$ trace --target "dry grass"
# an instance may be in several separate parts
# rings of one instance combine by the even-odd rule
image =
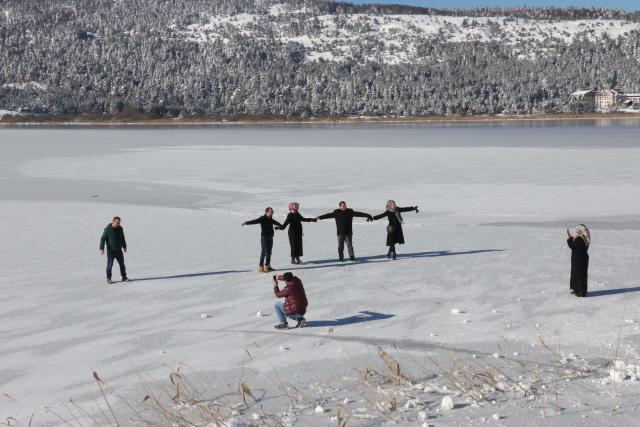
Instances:
[[[204,426],[208,427],[253,426],[280,426],[301,425],[299,418],[317,420],[326,411],[336,427],[347,427],[348,423],[366,424],[422,422],[426,419],[442,417],[441,400],[445,395],[454,398],[458,408],[469,405],[480,408],[521,400],[519,407],[529,407],[537,411],[542,418],[563,414],[563,389],[568,382],[597,378],[609,369],[605,362],[595,368],[587,361],[577,361],[575,357],[567,357],[557,345],[553,345],[542,335],[529,357],[506,357],[511,345],[503,336],[498,339],[500,354],[473,356],[453,351],[442,351],[425,357],[421,363],[408,353],[396,351],[392,354],[381,348],[376,348],[367,359],[351,359],[351,368],[358,376],[343,378],[338,386],[313,380],[304,392],[285,381],[274,368],[275,386],[281,393],[267,396],[264,390],[253,387],[245,375],[244,366],[236,384],[216,383],[205,375],[185,365],[178,366],[163,380],[140,378],[145,392],[140,401],[121,395],[94,371],[93,376],[102,398],[95,411],[89,413],[71,399],[66,412],[46,410],[64,425],[116,426],[137,424],[147,426],[170,427]],[[604,395],[603,387],[589,382],[579,384],[581,390]],[[619,414],[622,406],[602,411],[613,415]],[[14,426],[19,423],[9,416],[2,425]],[[10,395],[0,394],[0,399],[15,401]],[[640,409],[640,404],[626,405],[635,411]],[[271,365],[264,354],[260,359]],[[313,410],[317,405],[323,407],[322,411]],[[247,352],[249,360],[254,358]]]

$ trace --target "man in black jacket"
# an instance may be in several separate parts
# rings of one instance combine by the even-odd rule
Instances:
[[[260,272],[269,272],[274,270],[270,265],[272,250],[273,247],[274,225],[281,227],[282,225],[277,221],[273,219],[273,210],[271,207],[267,207],[264,215],[254,220],[244,222],[241,226],[249,225],[260,224],[261,228],[261,253],[258,270]]]
[[[330,213],[325,214],[318,217],[316,219],[321,220],[323,219],[334,218],[336,223],[338,242],[339,261],[344,261],[344,245],[346,241],[349,256],[351,261],[355,260],[354,251],[352,241],[353,230],[352,225],[354,217],[366,217],[368,222],[374,220],[370,214],[358,212],[348,208],[345,201],[340,201],[339,208]]]
[[[104,230],[100,242],[100,254],[104,255],[105,244],[106,242],[107,256],[107,266],[106,271],[107,281],[109,284],[113,283],[111,279],[112,275],[112,269],[115,258],[118,262],[123,283],[124,282],[128,281],[124,259],[123,251],[127,252],[127,246],[122,226],[120,225],[121,221],[120,217],[113,217],[112,223],[107,225]]]

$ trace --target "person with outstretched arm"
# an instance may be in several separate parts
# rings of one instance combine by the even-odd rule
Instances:
[[[340,261],[344,261],[344,246],[346,242],[349,255],[351,261],[355,261],[355,256],[353,246],[353,230],[352,226],[354,217],[360,217],[367,218],[367,221],[372,221],[373,217],[369,214],[355,211],[347,207],[346,201],[339,201],[339,208],[329,213],[317,217],[316,219],[319,220],[334,218],[336,224],[338,243],[338,252]]]
[[[388,219],[387,234],[386,245],[390,247],[387,254],[387,258],[392,258],[396,261],[396,252],[395,245],[405,243],[402,227],[403,219],[401,213],[414,211],[419,213],[418,206],[408,207],[398,207],[394,200],[389,200],[386,205],[386,211],[373,217],[374,220],[378,220],[387,217]]]
[[[571,292],[579,297],[587,297],[587,291],[589,257],[588,250],[591,243],[591,237],[589,229],[583,224],[579,224],[576,228],[576,236],[571,235],[568,229],[566,237],[568,246],[572,250],[571,263],[570,288]]]
[[[117,260],[120,270],[122,281],[125,282],[129,280],[126,273],[123,251],[127,253],[127,245],[124,234],[123,228],[121,225],[121,218],[117,216],[113,218],[111,223],[106,226],[100,240],[100,254],[104,255],[105,246],[106,244],[107,258],[107,265],[106,269],[107,283],[109,284],[113,283],[112,278],[112,269],[114,260]]]
[[[308,304],[306,294],[301,280],[290,272],[286,272],[283,276],[273,276],[272,285],[276,298],[284,298],[284,303],[280,302],[276,303],[274,308],[279,319],[280,323],[274,326],[277,329],[288,329],[287,317],[297,321],[296,328],[301,328],[305,326],[306,321],[304,317]],[[277,280],[283,280],[286,286],[280,291]]]
[[[314,218],[304,218],[299,212],[299,203],[295,202],[291,202],[289,205],[289,213],[285,221],[281,227],[277,227],[277,229],[282,230],[286,229],[289,226],[288,234],[291,251],[291,264],[303,264],[300,258],[303,256],[303,231],[302,222],[315,222],[318,220]]]
[[[261,253],[259,263],[258,272],[269,272],[274,270],[270,264],[273,245],[274,225],[279,227],[283,226],[273,218],[273,209],[270,207],[266,207],[264,215],[254,220],[244,222],[241,226],[260,224],[261,228]]]

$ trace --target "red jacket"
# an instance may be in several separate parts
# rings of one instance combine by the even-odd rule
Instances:
[[[308,303],[302,282],[299,278],[294,277],[292,281],[286,283],[284,289],[280,290],[278,286],[274,286],[274,292],[277,298],[285,298],[284,305],[285,315],[299,314],[304,316]]]

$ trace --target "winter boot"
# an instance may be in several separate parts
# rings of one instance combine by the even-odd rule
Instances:
[[[280,323],[274,326],[275,329],[288,329],[288,323],[286,322],[282,322],[284,323]]]
[[[263,266],[261,265],[260,265],[257,270],[259,272],[266,272]]]
[[[350,256],[350,261],[355,261],[355,256]]]
[[[296,260],[293,256],[291,259],[291,264],[295,264],[293,265],[297,264]]]
[[[123,277],[122,280],[122,282],[128,282],[129,280],[129,278],[127,277]]]
[[[107,280],[107,284],[113,284],[113,282],[111,278],[108,278]]]
[[[296,328],[303,328],[306,324],[306,319],[303,317],[302,317],[298,319],[297,323]]]
[[[264,272],[267,273],[275,270],[269,265],[265,265],[263,269]]]
[[[302,260],[298,257],[296,257],[295,262],[296,260],[296,264],[301,265],[303,264]]]

